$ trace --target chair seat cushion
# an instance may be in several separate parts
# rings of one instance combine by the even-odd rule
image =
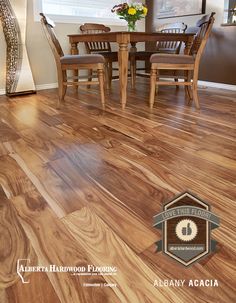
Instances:
[[[167,54],[153,54],[150,59],[150,62],[152,63],[156,63],[173,64],[193,64],[194,62],[194,57],[189,55],[168,54]]]
[[[64,64],[89,64],[104,63],[105,61],[104,57],[102,55],[98,54],[92,54],[90,55],[66,55],[60,58],[61,63]]]

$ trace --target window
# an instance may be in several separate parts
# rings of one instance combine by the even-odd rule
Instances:
[[[53,16],[53,19],[58,22],[64,22],[68,23],[75,22],[80,23],[89,22],[93,22],[100,23],[104,22],[107,24],[122,25],[126,24],[111,12],[112,7],[117,4],[123,2],[118,0],[35,0],[35,16],[36,20],[39,20],[39,13],[42,12],[49,15]]]
[[[225,0],[224,3],[224,24],[232,25],[236,25],[236,0]]]

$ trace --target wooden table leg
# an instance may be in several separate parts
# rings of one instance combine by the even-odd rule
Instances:
[[[130,37],[129,33],[123,33],[118,35],[117,36],[117,41],[119,44],[118,60],[119,62],[119,71],[120,91],[120,97],[122,108],[123,109],[125,108],[127,99],[127,88],[128,68],[128,45],[130,41]]]
[[[71,43],[71,55],[78,55],[79,53],[78,44],[76,41],[75,43]],[[77,78],[77,81],[79,81],[78,76],[79,76],[79,72],[78,70],[74,70],[73,72],[74,78],[75,76],[74,82]],[[78,85],[74,85],[74,86],[76,93],[78,89]]]

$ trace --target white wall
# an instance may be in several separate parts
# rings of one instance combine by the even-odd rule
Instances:
[[[34,19],[33,0],[28,0],[27,13],[28,14],[27,21],[27,37],[26,44],[28,52],[29,59],[31,66],[34,79],[36,86],[55,83],[57,82],[55,65],[53,56],[50,49],[47,41],[42,30],[40,22],[35,22]],[[56,25],[55,31],[65,53],[65,54],[69,54],[70,47],[68,41],[67,34],[73,34],[79,32],[79,27],[81,23],[74,24],[58,23]],[[0,94],[5,88],[5,70],[6,46],[3,33],[0,24]],[[144,31],[145,29],[145,24],[144,20],[137,22],[137,30]],[[126,30],[126,27],[122,26],[113,26],[109,25],[113,31]],[[80,53],[84,53],[84,49],[81,45],[80,49]]]

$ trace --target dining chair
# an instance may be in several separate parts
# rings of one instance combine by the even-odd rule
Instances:
[[[57,69],[58,83],[58,92],[59,96],[58,103],[58,108],[60,108],[61,104],[64,103],[64,99],[66,92],[68,86],[73,86],[93,84],[99,84],[100,88],[101,102],[104,109],[105,104],[104,89],[104,65],[105,61],[103,56],[99,54],[87,55],[64,55],[63,51],[54,31],[55,24],[52,20],[42,13],[40,13],[41,17],[41,23],[46,36],[53,53],[56,64]],[[68,70],[78,70],[81,69],[97,70],[98,81],[79,81],[79,77],[74,77],[67,74]]]
[[[150,99],[149,97],[150,108],[154,108],[153,107],[155,96],[155,91],[157,95],[159,85],[185,85],[185,92],[189,99],[189,103],[193,98],[196,108],[200,109],[197,87],[200,60],[206,45],[208,39],[211,32],[214,21],[214,17],[215,13],[213,12],[209,15],[205,15],[197,22],[196,26],[198,29],[191,47],[189,55],[175,54],[153,54],[150,59],[151,66],[150,87]],[[184,71],[186,76],[184,77],[184,81],[179,82],[169,81],[163,81],[159,80],[159,76],[160,70],[169,70]]]
[[[113,70],[119,70],[114,68],[113,69],[112,63],[118,61],[118,53],[111,50],[111,46],[109,42],[95,42],[91,40],[90,42],[83,42],[85,43],[85,47],[88,54],[101,54],[104,56],[105,60],[105,74],[107,90],[111,88],[111,83],[113,76],[112,74]],[[111,31],[110,27],[108,27],[102,24],[86,23],[80,26],[80,31],[84,34],[95,34],[99,33],[110,32]],[[88,80],[92,79],[93,75],[91,69],[89,72]]]
[[[146,74],[141,73],[137,73],[137,71],[146,71],[146,67],[144,68],[136,68],[137,62],[138,61],[145,61],[145,67],[149,61],[152,54],[157,53],[166,53],[177,54],[179,53],[181,48],[182,42],[178,41],[160,41],[156,43],[156,46],[154,51],[142,51],[134,52],[130,53],[130,58],[131,80],[131,85],[134,89],[136,80],[136,76],[148,77],[151,76]],[[173,23],[165,24],[157,28],[157,32],[166,33],[183,33],[187,30],[187,25],[183,23],[179,22],[175,23]],[[177,77],[175,81],[178,81]]]

